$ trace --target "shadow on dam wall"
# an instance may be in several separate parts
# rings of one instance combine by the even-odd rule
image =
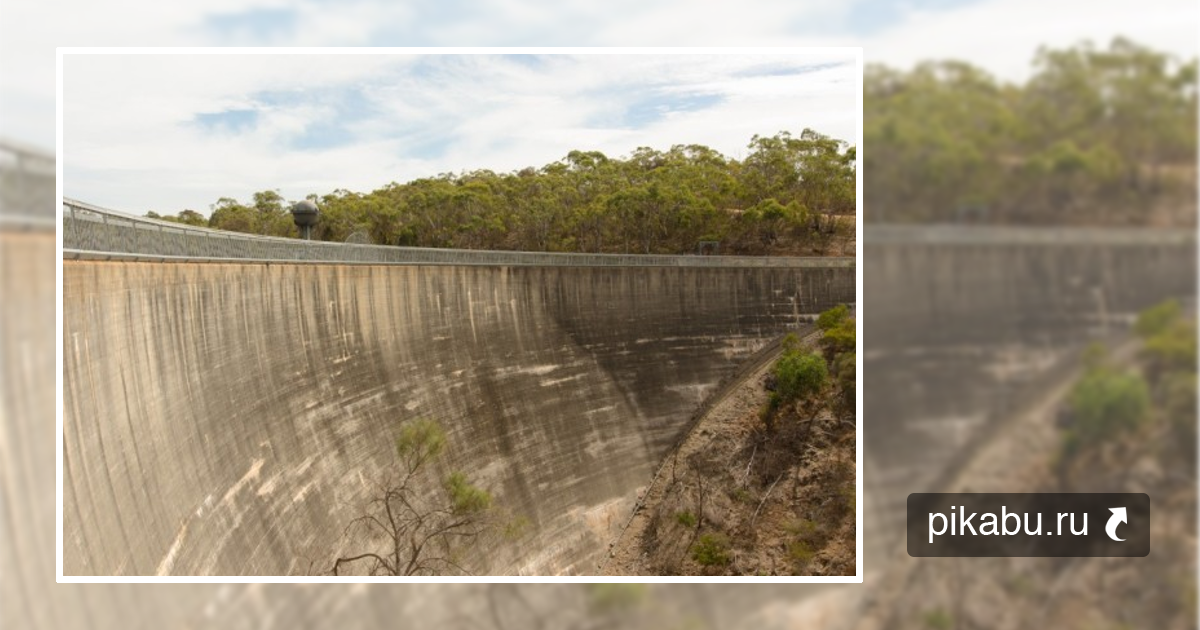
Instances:
[[[392,462],[393,437],[403,422],[420,417],[441,421],[451,440],[441,473],[457,468],[495,494],[498,503],[532,523],[529,533],[516,541],[493,544],[469,562],[473,572],[488,574],[590,574],[653,469],[706,396],[747,357],[812,314],[855,297],[854,267],[745,269],[224,264],[63,261],[63,574],[281,575],[325,570],[335,552],[363,548],[343,537],[343,528],[362,511],[382,468]]]

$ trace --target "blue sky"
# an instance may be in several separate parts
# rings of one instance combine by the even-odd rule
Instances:
[[[69,55],[64,58],[63,149],[65,195],[132,212],[194,210],[204,212],[223,195],[247,200],[254,191],[277,189],[290,200],[340,189],[363,191],[440,173],[480,169],[508,172],[561,160],[571,150],[599,150],[616,158],[643,146],[666,149],[675,144],[702,144],[739,158],[753,135],[810,129],[856,143],[860,70],[853,50],[780,54],[632,55],[599,54],[526,56],[503,54],[443,55],[405,54],[381,55]]]

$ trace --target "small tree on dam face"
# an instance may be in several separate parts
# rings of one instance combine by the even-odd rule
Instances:
[[[333,576],[364,567],[369,576],[443,575],[449,573],[466,573],[460,562],[461,555],[491,523],[492,497],[488,492],[472,484],[462,472],[452,472],[443,482],[440,494],[427,492],[427,467],[441,455],[446,443],[445,432],[434,420],[421,419],[405,424],[395,442],[397,462],[367,505],[366,513],[354,519],[347,528],[346,535],[358,532],[369,542],[370,550],[336,558],[331,569]]]

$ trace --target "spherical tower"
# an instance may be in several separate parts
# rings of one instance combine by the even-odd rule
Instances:
[[[307,200],[303,200],[293,205],[291,211],[295,223],[299,229],[302,238],[309,241],[311,234],[311,227],[317,223],[319,216],[319,210],[317,206],[314,202]]]

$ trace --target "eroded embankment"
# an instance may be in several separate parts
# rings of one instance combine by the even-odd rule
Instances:
[[[808,315],[854,297],[854,269],[539,268],[64,262],[64,574],[284,574],[305,571],[338,552],[343,528],[361,509],[380,466],[391,462],[391,441],[399,424],[414,418],[435,418],[447,428],[451,443],[445,466],[462,470],[532,524],[525,536],[472,557],[471,570],[482,573],[590,573],[628,508],[627,502],[674,440],[698,403],[746,357]]]
[[[777,343],[760,350],[758,361],[719,394],[663,461],[647,487],[639,491],[639,503],[602,567],[606,575],[781,574],[853,574],[855,570],[855,424],[853,413],[843,418],[828,408],[810,418],[788,417],[782,426],[767,432],[761,416],[769,394],[763,384],[780,352]],[[722,560],[699,565],[691,555],[708,537],[721,542]],[[813,347],[822,333],[811,332],[801,337],[801,343]],[[802,544],[805,557],[795,558]],[[802,524],[811,530],[793,531]]]

